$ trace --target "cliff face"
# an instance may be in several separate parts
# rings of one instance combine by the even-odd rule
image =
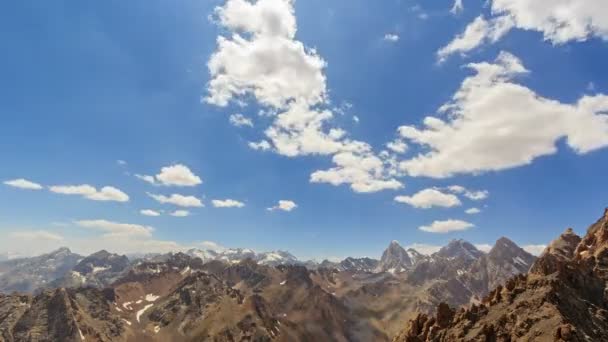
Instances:
[[[552,243],[534,264],[528,274],[518,275],[508,280],[504,286],[499,286],[483,299],[481,304],[455,311],[443,304],[439,306],[435,318],[419,313],[394,340],[412,342],[435,341],[603,341],[608,337],[608,307],[606,297],[607,292],[606,283],[608,279],[608,209],[597,222],[590,226],[586,234],[582,239],[575,235],[572,230],[568,230]]]

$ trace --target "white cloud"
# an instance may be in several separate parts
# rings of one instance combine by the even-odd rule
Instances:
[[[524,245],[522,248],[529,253],[537,256],[541,254],[545,249],[547,246],[543,244],[539,244],[533,245],[535,244],[532,244],[528,245]]]
[[[64,240],[63,236],[55,233],[50,232],[43,230],[37,230],[35,231],[17,231],[9,233],[9,236],[13,238],[25,240],[50,241],[60,241]]]
[[[538,157],[557,153],[557,140],[566,138],[566,142],[577,154],[584,154],[608,145],[608,95],[583,96],[574,104],[566,104],[542,97],[528,88],[512,82],[513,77],[528,72],[517,57],[502,51],[494,63],[475,63],[468,66],[477,73],[465,79],[451,101],[440,108],[439,112],[448,116],[447,122],[435,117],[425,117],[424,128],[420,129],[410,126],[403,126],[398,129],[402,137],[427,148],[427,152],[400,163],[400,169],[411,176],[423,176],[443,178],[458,174],[476,174],[489,171],[497,171],[529,164]]]
[[[294,202],[290,200],[279,200],[277,205],[273,207],[268,208],[267,210],[271,211],[278,210],[285,211],[289,212],[297,208],[297,204]]]
[[[221,25],[234,32],[230,38],[222,37],[217,38],[218,48],[209,61],[208,65],[212,78],[208,86],[209,95],[206,99],[209,103],[225,107],[232,98],[251,93],[264,105],[281,108],[293,100],[316,104],[324,99],[326,90],[325,77],[322,71],[326,63],[314,50],[306,49],[302,43],[294,39],[296,30],[295,18],[292,0],[260,0],[253,3],[243,0],[227,0],[224,6],[216,8],[216,13]],[[241,36],[238,32],[244,32],[247,36]]]
[[[21,178],[20,179],[8,180],[3,182],[5,185],[21,189],[34,190],[39,190],[43,189],[43,186],[37,183]]]
[[[143,209],[145,210],[140,210],[140,214],[145,216],[149,216],[156,217],[161,215],[160,212],[154,210],[148,209]]]
[[[541,32],[545,40],[557,45],[573,41],[584,41],[593,37],[598,37],[604,40],[608,40],[608,4],[603,0],[493,0],[491,3],[492,17],[488,20],[479,17],[466,28],[464,33],[456,37],[439,55],[445,57],[451,53],[458,52],[467,52],[485,43],[494,43],[512,28]]]
[[[105,237],[129,237],[133,236],[138,237],[150,237],[155,228],[136,224],[121,223],[104,220],[80,220],[74,222],[80,227],[102,231]]]
[[[245,204],[239,201],[231,199],[227,199],[223,200],[214,199],[213,201],[212,199],[212,205],[217,208],[241,208],[245,206]]]
[[[460,220],[449,219],[447,220],[439,221],[435,221],[431,224],[426,226],[420,226],[419,229],[426,232],[435,233],[439,233],[443,234],[455,231],[462,231],[467,230],[475,226],[471,223]]]
[[[190,215],[190,212],[186,210],[177,210],[169,214],[172,216],[177,217],[186,217]]]
[[[244,115],[237,113],[238,114],[233,114],[229,116],[229,121],[233,126],[240,127],[246,126],[253,127],[253,123],[251,119],[244,116]]]
[[[48,189],[53,193],[68,195],[78,195],[90,200],[101,201],[108,201],[125,202],[129,201],[129,196],[119,189],[109,186],[102,187],[99,191],[93,186],[86,184],[82,185],[62,185],[52,186]]]
[[[135,177],[154,185],[174,186],[189,187],[202,184],[201,178],[193,173],[188,167],[182,164],[174,164],[166,167],[162,167],[160,173],[154,176],[147,175],[135,174]]]
[[[135,174],[134,176],[137,178],[154,185],[156,185],[156,181],[154,177],[154,176],[149,175]]]
[[[178,194],[173,194],[169,196],[160,195],[148,193],[149,196],[154,199],[160,203],[165,204],[172,204],[177,206],[186,207],[203,207],[201,200],[193,196],[186,196]]]
[[[454,3],[450,11],[450,13],[451,13],[455,15],[460,13],[464,10],[463,1],[464,0],[454,0]]]
[[[119,165],[123,166],[127,165],[127,162],[123,160],[116,160],[116,163]]]
[[[171,186],[195,186],[201,184],[202,180],[190,170],[187,166],[180,164],[176,164],[174,165],[161,168],[161,172],[156,175],[156,180],[164,185]]]
[[[386,144],[386,147],[390,150],[395,153],[402,154],[406,152],[408,148],[407,144],[402,140],[400,139],[394,139],[396,140],[390,142]]]
[[[143,226],[110,222],[103,220],[95,220],[93,221],[81,221],[81,226],[88,233],[86,237],[81,234],[65,234],[61,235],[53,232],[41,231],[17,231],[6,233],[3,239],[0,239],[0,250],[15,253],[24,256],[30,256],[43,254],[64,246],[70,247],[73,252],[85,255],[104,249],[114,253],[127,254],[164,253],[185,251],[195,246],[183,245],[173,241],[155,239],[150,235],[152,228]],[[91,236],[90,232],[97,233]]]
[[[255,150],[259,150],[266,151],[271,149],[271,146],[269,142],[265,140],[262,140],[258,142],[249,142],[248,145],[251,148]]]
[[[440,250],[442,246],[434,245],[419,243],[414,243],[405,247],[406,250],[411,248],[422,254],[426,255],[430,255]]]
[[[310,178],[310,182],[315,183],[328,183],[333,185],[350,184],[353,191],[360,193],[364,193],[375,192],[388,189],[395,190],[403,187],[402,183],[391,177],[387,172],[387,168],[390,168],[390,160],[382,159],[371,152],[368,144],[358,142],[352,144],[353,151],[346,151],[335,154],[332,159],[337,166],[328,170],[320,170],[313,173]]]
[[[198,245],[202,246],[203,249],[211,250],[215,251],[220,252],[224,251],[226,248],[215,242],[211,241],[203,241]]]
[[[400,38],[399,35],[392,33],[386,33],[383,39],[386,41],[392,42],[396,42],[399,41]]]
[[[488,253],[493,247],[492,245],[488,244],[475,244],[474,246],[479,250],[483,252]]]
[[[296,25],[293,0],[259,0],[255,2],[240,0],[227,0],[223,6],[216,8],[215,13],[219,24],[230,31],[230,35],[218,37],[217,48],[207,64],[212,78],[208,85],[207,102],[222,107],[227,106],[230,101],[243,101],[252,97],[263,107],[263,112],[274,119],[271,125],[263,131],[266,139],[249,143],[250,148],[258,150],[272,150],[279,154],[290,157],[310,155],[333,155],[335,160],[355,159],[369,163],[367,167],[337,165],[329,170],[317,171],[311,175],[311,182],[326,182],[334,185],[349,184],[355,191],[368,192],[394,188],[402,186],[382,167],[386,166],[373,152],[370,146],[362,142],[347,139],[347,131],[329,126],[335,114],[327,108],[332,104],[328,101],[326,80],[323,70],[327,65],[314,49],[308,49],[299,41],[295,39]],[[369,168],[372,158],[375,165]]]
[[[424,189],[411,196],[397,196],[393,199],[400,203],[408,204],[416,208],[429,209],[433,207],[443,207],[448,208],[462,205],[458,197],[452,194],[447,194],[435,189]]]
[[[453,186],[448,186],[446,189],[451,192],[458,194],[462,194],[467,198],[471,200],[478,201],[482,200],[487,199],[489,195],[489,191],[485,190],[470,190],[462,186],[458,185],[451,185]]]
[[[472,215],[481,213],[481,210],[479,208],[473,207],[474,208],[470,208],[464,211],[466,212],[464,213]]]
[[[489,192],[484,190],[480,191],[468,191],[463,195],[466,197],[472,200],[477,201],[486,199],[489,195]]]
[[[440,49],[437,53],[437,55],[439,62],[443,62],[451,55],[455,53],[459,53],[462,55],[472,50],[485,42],[496,42],[510,30],[513,24],[509,17],[503,17],[490,21],[485,20],[483,16],[479,16],[465,28],[465,31],[461,34],[457,36],[448,44]]]

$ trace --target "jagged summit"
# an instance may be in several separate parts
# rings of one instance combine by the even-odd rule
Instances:
[[[455,239],[450,241],[447,245],[441,248],[435,255],[440,257],[449,258],[461,258],[475,260],[485,254],[477,249],[474,245],[469,242],[462,239]]]
[[[384,251],[380,261],[376,269],[377,272],[385,272],[394,273],[401,272],[407,269],[412,266],[412,262],[406,250],[400,245],[398,241],[392,240],[387,249]]]

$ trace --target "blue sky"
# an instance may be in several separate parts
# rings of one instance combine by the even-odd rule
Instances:
[[[608,164],[608,98],[607,42],[606,6],[594,1],[566,18],[558,17],[559,28],[548,27],[546,18],[527,0],[518,0],[511,8],[496,0],[486,7],[464,1],[463,11],[452,11],[452,2],[387,1],[378,4],[360,0],[348,1],[229,0],[225,1],[195,1],[17,2],[6,5],[0,16],[0,36],[4,46],[0,59],[0,154],[3,158],[0,177],[0,232],[7,237],[0,245],[0,251],[34,254],[64,245],[86,253],[102,248],[123,252],[167,250],[211,244],[264,250],[287,249],[302,259],[367,255],[377,257],[392,239],[407,245],[439,246],[456,237],[478,244],[490,244],[503,235],[522,245],[545,244],[569,226],[581,234],[608,204],[601,191]],[[184,207],[158,202],[148,194],[195,196],[205,207]],[[425,117],[435,117],[454,126],[435,134],[422,123]],[[238,112],[252,124],[236,127],[228,117]],[[243,205],[219,209],[211,201],[231,199]],[[385,146],[394,139],[408,147],[404,153],[392,151]],[[444,60],[440,60],[437,52],[459,38]],[[487,191],[485,198],[471,201],[464,192]],[[81,195],[66,195],[66,186],[88,185],[96,189],[70,188]],[[298,206],[289,211],[276,208],[281,199]],[[134,175],[160,175],[152,185]],[[27,189],[19,178],[40,185],[40,190]],[[443,233],[424,231],[436,220]],[[101,193],[106,185],[128,196]],[[452,100],[453,111],[441,114],[439,108]],[[342,157],[354,162],[346,167],[331,160]],[[238,45],[224,50],[217,37]],[[250,148],[249,144],[267,142],[267,150]],[[175,210],[188,210],[188,217],[170,216]],[[413,196],[424,190],[436,189],[426,198]],[[225,102],[211,96],[214,90],[228,97]],[[211,56],[217,56],[218,70],[209,67]],[[580,33],[578,22],[593,22]],[[160,216],[141,215],[145,209],[158,212]],[[472,207],[480,209],[479,214],[465,214]],[[451,100],[459,91],[470,96]],[[286,134],[269,135],[269,127]],[[467,31],[476,20],[485,24]],[[381,163],[371,171],[363,165]],[[454,184],[468,190],[448,190]],[[333,117],[319,119],[323,110]],[[507,28],[497,33],[504,18]],[[172,173],[170,166],[185,166]],[[578,1],[562,0],[564,6]],[[437,143],[423,144],[415,138]],[[466,89],[466,79],[475,85]]]

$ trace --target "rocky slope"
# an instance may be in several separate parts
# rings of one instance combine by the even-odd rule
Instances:
[[[397,336],[393,341],[602,341],[608,337],[608,303],[606,299],[608,275],[608,208],[603,217],[589,227],[586,235],[581,239],[569,229],[551,244],[534,264],[529,273],[516,276],[508,280],[504,286],[499,286],[483,299],[480,304],[456,310],[443,303],[438,306],[437,315],[432,317],[425,314],[419,314],[409,322],[408,327]]]
[[[25,292],[31,292],[41,287],[47,286],[47,284],[62,276],[76,265],[82,257],[66,248],[62,248],[50,253],[30,258],[23,258],[0,262],[0,293],[9,293],[14,291]]]
[[[93,287],[102,288],[114,282],[130,265],[129,259],[123,255],[113,254],[103,250],[85,257],[81,260],[68,272],[60,278],[50,283],[48,287],[52,288],[65,287]]]

